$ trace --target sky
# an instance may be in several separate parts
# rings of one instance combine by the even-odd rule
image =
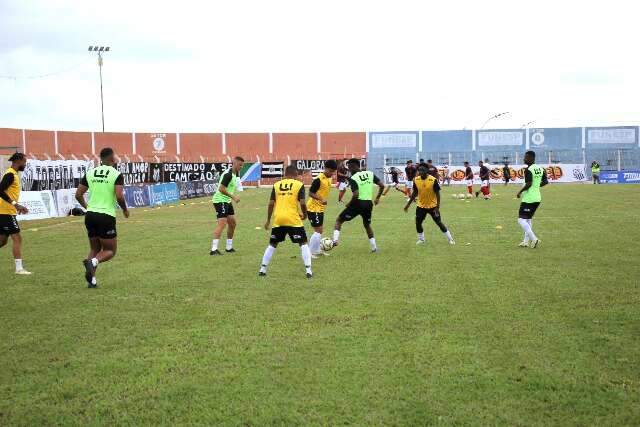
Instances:
[[[637,50],[640,1],[491,0],[477,1],[347,1],[281,1],[138,1],[0,0],[0,127],[89,131],[101,129],[99,71],[95,54],[87,51],[89,45],[109,45],[112,50],[104,55],[103,76],[106,131],[171,132],[344,131],[480,128],[490,116],[504,112],[510,113],[489,122],[487,128],[519,128],[529,122],[534,127],[640,124],[640,55]]]

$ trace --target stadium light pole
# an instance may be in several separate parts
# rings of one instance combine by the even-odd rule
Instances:
[[[521,126],[522,129],[529,127],[535,123],[535,120],[531,120],[533,121],[530,121],[526,123]]]
[[[103,58],[102,56],[103,52],[107,52],[111,50],[109,46],[89,46],[88,51],[92,52],[96,52],[98,57],[99,72],[100,78],[100,96],[101,108],[102,130],[103,134],[105,130],[104,121],[104,112],[103,91],[102,72]]]
[[[511,113],[509,112],[503,112],[494,115],[488,118],[483,124],[480,129],[484,129],[487,124],[491,121],[500,117],[501,117]]]

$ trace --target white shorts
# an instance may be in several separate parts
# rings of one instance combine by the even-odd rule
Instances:
[[[338,189],[341,191],[346,190],[349,185],[348,181],[343,181],[338,184]]]
[[[473,185],[473,180],[468,179],[466,180],[466,184],[468,187],[472,187]]]
[[[481,183],[481,187],[488,187],[489,185],[489,180],[483,180]]]
[[[413,189],[413,181],[406,181],[406,183],[405,184],[407,189]]]

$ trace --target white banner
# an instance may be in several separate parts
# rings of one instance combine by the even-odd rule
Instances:
[[[80,180],[89,168],[93,167],[93,161],[77,160],[35,160],[29,159],[24,170],[21,175],[22,190],[27,191],[34,191],[76,188]]]
[[[63,189],[61,190],[57,190],[53,193],[55,193],[57,212],[57,217],[64,217],[68,216],[70,211],[78,204],[75,199],[76,189]]]
[[[19,215],[17,220],[23,220],[44,219],[58,216],[57,215],[54,198],[51,191],[21,191],[20,196],[19,203],[24,206],[29,210],[29,213],[25,215]]]
[[[580,182],[587,181],[584,164],[554,164],[550,165],[540,164],[547,169],[547,177],[550,182]],[[465,166],[449,166],[446,170],[442,167],[438,167],[441,182],[443,181],[447,170],[451,184],[465,184]],[[509,183],[513,183],[524,184],[524,175],[526,168],[524,165],[509,166],[511,175]],[[503,170],[503,165],[486,165],[490,170],[490,184],[504,183]],[[390,169],[395,168],[401,171],[399,178],[400,183],[405,183],[406,181],[404,174],[404,165],[389,165],[384,168],[385,182],[390,184],[391,180]],[[480,184],[479,175],[479,166],[471,166],[474,176],[474,182]]]
[[[413,148],[417,146],[418,141],[418,137],[416,133],[371,133],[370,138],[371,148]]]
[[[617,128],[615,129],[589,129],[587,136],[588,143],[593,144],[636,144],[636,128]]]
[[[520,131],[478,131],[477,136],[478,146],[522,146],[524,139],[524,132]]]

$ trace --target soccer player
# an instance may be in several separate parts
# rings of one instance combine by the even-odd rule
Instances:
[[[433,161],[430,159],[428,159],[426,164],[427,166],[428,174],[434,177],[436,180],[437,182],[439,179],[439,173],[437,167],[436,168],[433,164]]]
[[[532,227],[532,219],[541,202],[541,195],[540,188],[548,184],[545,168],[535,164],[535,152],[531,151],[526,151],[524,158],[524,162],[528,166],[525,172],[525,184],[516,195],[519,199],[522,195],[522,201],[520,205],[518,222],[524,232],[524,240],[518,245],[521,247],[527,247],[536,248],[541,242],[534,233]]]
[[[415,178],[412,195],[403,210],[407,212],[412,202],[417,199],[416,215],[415,219],[418,236],[418,240],[416,244],[425,244],[424,231],[422,225],[427,215],[431,216],[433,220],[448,240],[449,244],[455,245],[455,242],[450,232],[442,222],[439,210],[440,202],[440,186],[437,179],[430,175],[427,168],[422,167],[418,169],[418,177]]]
[[[19,214],[24,214],[28,213],[28,209],[18,203],[21,189],[20,179],[18,173],[20,171],[24,171],[26,164],[26,157],[21,153],[15,153],[9,159],[11,165],[4,174],[0,182],[0,247],[5,246],[11,236],[13,253],[15,265],[15,274],[22,275],[28,275],[32,274],[23,268],[21,247],[22,245],[22,239],[19,226],[16,217]]]
[[[284,241],[288,234],[292,242],[300,245],[302,259],[304,263],[307,278],[313,278],[311,266],[311,253],[303,223],[307,216],[307,211],[305,203],[305,191],[303,183],[297,179],[297,170],[295,166],[290,165],[285,168],[285,178],[277,182],[273,186],[268,207],[267,220],[264,227],[268,231],[273,215],[273,227],[271,231],[270,241],[264,253],[259,271],[259,276],[266,276],[268,266],[279,243]],[[297,210],[299,203],[302,214]]]
[[[210,255],[215,256],[222,255],[218,248],[220,237],[225,227],[227,227],[227,236],[225,252],[230,253],[236,252],[233,246],[233,238],[236,225],[235,213],[232,202],[239,203],[240,199],[235,193],[240,183],[239,174],[245,161],[242,157],[236,156],[233,160],[231,168],[227,169],[220,177],[217,191],[214,194],[212,199],[217,217],[217,225],[213,233],[213,237]]]
[[[503,178],[505,182],[505,186],[508,185],[511,175],[510,169],[507,162],[505,162],[505,163],[502,170],[503,174]]]
[[[116,201],[121,208],[125,218],[129,218],[129,213],[124,196],[124,179],[121,173],[113,167],[116,163],[113,148],[103,148],[100,152],[101,165],[88,171],[82,179],[77,189],[75,197],[79,204],[87,211],[85,217],[85,224],[88,234],[90,249],[88,256],[83,262],[85,269],[85,277],[89,288],[97,288],[96,271],[99,264],[109,261],[116,255],[117,249],[116,214]],[[84,199],[84,195],[89,189],[89,199],[88,206]]]
[[[479,161],[479,166],[480,168],[479,173],[479,177],[481,181],[481,191],[485,200],[491,200],[490,185],[490,171],[488,167],[484,165],[484,161]],[[474,194],[478,197],[479,195],[479,191]]]
[[[336,160],[327,160],[324,164],[325,168],[323,172],[318,175],[312,182],[309,192],[309,198],[307,202],[307,211],[309,220],[314,230],[309,242],[312,258],[316,258],[320,255],[329,255],[321,250],[321,242],[323,229],[324,215],[332,182],[332,177],[336,172],[338,166]]]
[[[384,192],[382,194],[386,196],[389,191],[392,187],[396,189],[398,191],[404,194],[406,194],[403,190],[399,188],[400,183],[399,182],[399,175],[400,171],[396,168],[395,167],[391,167],[389,171],[389,175],[391,176],[392,183],[388,186],[386,187]]]
[[[406,187],[406,194],[407,198],[409,198],[412,190],[413,185],[413,181],[416,175],[417,170],[415,166],[413,165],[413,161],[411,160],[407,160],[405,169]]]
[[[340,232],[343,223],[351,220],[359,215],[362,217],[363,224],[370,242],[370,247],[372,252],[377,252],[377,247],[373,231],[371,227],[371,221],[373,204],[378,204],[385,187],[381,180],[370,171],[360,171],[360,161],[356,158],[348,160],[347,165],[351,173],[350,184],[353,195],[352,199],[340,214],[336,220],[333,236],[334,245],[338,244]],[[378,186],[379,190],[374,202],[372,202],[374,185]]]
[[[471,195],[473,194],[473,183],[474,175],[472,170],[469,164],[470,163],[466,161],[464,162],[465,170],[465,177],[468,194]]]
[[[442,182],[448,186],[450,186],[451,180],[450,174],[449,167],[446,163],[443,167],[443,178]]]
[[[338,201],[339,203],[343,203],[343,198],[346,191],[349,185],[349,179],[350,175],[348,169],[345,165],[345,161],[341,161],[339,165],[337,171],[337,179],[339,192]]]

